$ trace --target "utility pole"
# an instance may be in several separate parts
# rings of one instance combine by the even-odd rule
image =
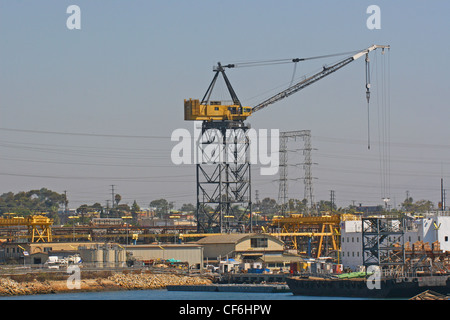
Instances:
[[[65,189],[64,194],[65,198],[64,198],[65,214],[67,217],[68,215],[68,203],[67,196],[67,192]]]
[[[114,189],[115,185],[111,185],[112,201],[112,208],[114,208],[115,196]]]
[[[446,209],[446,189],[444,189],[443,192],[443,211],[447,210]]]
[[[335,201],[335,192],[334,190],[330,190],[330,196],[331,208],[331,212],[333,212]]]
[[[106,200],[106,214],[109,218],[109,201],[111,200]]]

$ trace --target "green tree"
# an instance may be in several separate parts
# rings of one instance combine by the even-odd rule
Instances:
[[[183,204],[181,208],[180,207],[180,211],[192,213],[195,213],[197,208],[193,204],[189,203],[190,204]]]
[[[402,207],[404,211],[415,213],[423,213],[435,210],[435,207],[432,201],[428,200],[421,200],[414,202],[412,197],[409,197],[402,203]]]
[[[122,199],[121,195],[119,194],[115,194],[114,198],[116,205],[117,207]]]
[[[307,208],[307,199],[304,199],[301,201],[297,199],[289,199],[287,209],[290,213],[302,213],[306,212]]]
[[[133,224],[137,224],[138,218],[138,214],[140,211],[141,210],[139,205],[137,203],[135,199],[131,207],[131,212],[133,219]]]
[[[22,191],[15,194],[11,192],[0,195],[0,213],[13,212],[22,215],[29,215],[44,212],[48,213],[48,217],[53,218],[57,224],[59,220],[59,218],[57,214],[60,207],[64,206],[66,200],[64,194],[60,194],[45,188],[42,188],[38,190],[31,190],[27,192]]]
[[[84,204],[82,205],[76,209],[77,215],[82,217],[76,222],[83,224],[87,223],[87,216],[86,218],[87,213],[92,209],[86,204]]]
[[[320,212],[325,212],[335,210],[337,209],[337,206],[334,204],[332,205],[331,201],[320,200],[318,204],[318,208]]]
[[[406,212],[414,211],[415,207],[413,202],[413,198],[411,197],[407,197],[402,204],[403,210],[408,211]]]
[[[166,199],[157,199],[159,200],[155,200],[151,201],[149,206],[155,208],[156,214],[159,218],[166,218],[169,213],[172,208],[173,210],[173,202],[169,203]]]
[[[267,197],[268,198],[264,198],[261,202],[260,207],[261,214],[265,216],[272,216],[277,214],[279,210],[279,207],[277,203],[274,199]]]

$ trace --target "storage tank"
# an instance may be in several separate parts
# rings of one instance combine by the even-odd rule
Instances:
[[[123,249],[116,249],[115,254],[115,258],[116,266],[122,266],[126,261],[126,251]]]
[[[102,268],[103,266],[104,258],[103,256],[104,254],[102,249],[93,249],[94,253],[94,262],[97,267]]]
[[[84,248],[79,250],[80,256],[83,262],[84,263],[88,263],[88,264],[96,262],[95,261],[94,251],[92,249],[88,249]]]
[[[114,267],[115,261],[115,250],[113,249],[106,249],[104,250],[103,251],[103,257],[104,267],[110,268]]]

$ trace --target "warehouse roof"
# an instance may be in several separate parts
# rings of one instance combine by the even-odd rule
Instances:
[[[247,233],[236,233],[232,234],[228,234],[218,235],[207,236],[197,241],[196,243],[201,244],[214,244],[237,243],[246,238],[259,237],[263,237],[270,238],[276,241],[281,241],[277,239],[277,238],[267,234]]]

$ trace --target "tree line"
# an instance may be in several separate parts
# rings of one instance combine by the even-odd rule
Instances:
[[[14,213],[18,215],[25,216],[44,212],[58,224],[64,214],[64,209],[68,207],[69,202],[64,193],[60,193],[44,188],[24,192],[24,191],[15,193],[9,192],[0,195],[0,214],[10,213]],[[81,220],[77,221],[83,223],[92,212],[98,212],[101,217],[119,218],[124,215],[131,215],[133,219],[133,223],[137,221],[137,216],[141,209],[135,200],[131,206],[121,203],[122,198],[119,194],[115,194],[114,204],[109,208],[102,205],[98,202],[91,205],[85,204],[78,207],[76,211]],[[253,204],[253,211],[256,211],[259,215],[271,218],[275,215],[279,214],[282,210],[287,213],[297,213],[302,214],[306,213],[308,209],[306,200],[290,199],[283,208],[278,204],[276,200],[268,197],[259,202]],[[408,197],[403,202],[400,209],[388,210],[391,212],[402,212],[421,213],[436,210],[433,202],[429,200],[422,200],[414,201],[413,197]],[[167,219],[175,208],[174,203],[163,198],[153,200],[149,203],[149,207],[155,209],[155,217],[163,219]],[[337,208],[335,204],[328,201],[322,200],[317,203],[316,210],[320,212],[328,212],[333,211],[351,213],[357,213],[359,208],[353,205],[343,208]],[[178,210],[184,212],[194,214],[196,211],[196,206],[190,203],[185,203]],[[238,206],[233,206],[231,214],[239,215],[239,211],[243,209]],[[213,212],[215,208],[209,206],[205,209]],[[380,206],[381,211],[386,209]]]

